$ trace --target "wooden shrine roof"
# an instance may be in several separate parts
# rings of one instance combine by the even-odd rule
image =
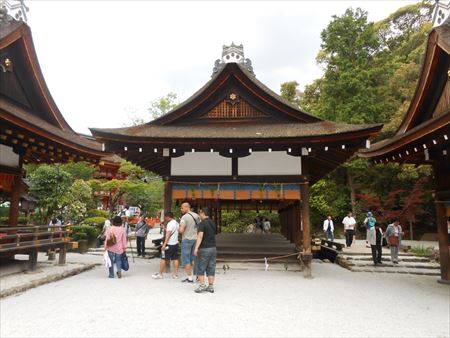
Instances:
[[[265,86],[249,71],[239,63],[226,63],[200,90],[172,111],[160,118],[142,125],[124,128],[102,129],[95,128],[91,129],[93,136],[100,142],[104,143],[106,151],[111,151],[132,162],[167,178],[170,174],[170,157],[178,157],[189,151],[210,151],[219,152],[222,157],[241,157],[248,156],[251,149],[257,151],[284,151],[293,156],[308,156],[308,161],[311,182],[315,182],[336,168],[347,160],[381,130],[382,124],[354,125],[325,121],[315,116],[306,113]],[[298,177],[278,178],[281,182],[300,182]],[[262,177],[240,177],[243,182],[246,178],[253,182]],[[226,177],[216,177],[226,181],[230,179]],[[171,175],[171,180],[175,182],[177,178]]]
[[[11,146],[24,152],[26,162],[49,162],[53,161],[57,162],[77,158],[95,162],[105,155],[99,143],[94,140],[89,140],[73,131],[59,110],[50,93],[43,76],[34,47],[30,28],[23,22],[12,19],[6,20],[3,17],[0,21],[0,118],[1,124],[0,131],[1,143]]]
[[[92,131],[98,140],[139,138],[144,142],[149,139],[229,139],[255,139],[253,140],[280,138],[286,139],[293,138],[322,138],[332,138],[338,136],[346,136],[353,139],[359,132],[369,136],[379,131],[382,126],[381,124],[352,125],[352,124],[335,123],[330,121],[322,121],[310,123],[284,123],[262,124],[234,124],[230,126],[202,125],[179,126],[175,125],[163,126],[150,124],[124,128],[106,129],[101,129],[91,128]]]
[[[360,151],[360,156],[369,158],[376,162],[406,162],[419,164],[429,162],[424,155],[424,150],[435,147],[448,147],[450,135],[450,26],[447,21],[445,25],[434,28],[429,34],[426,53],[419,81],[414,95],[408,110],[399,128],[393,137],[373,144],[371,148]]]

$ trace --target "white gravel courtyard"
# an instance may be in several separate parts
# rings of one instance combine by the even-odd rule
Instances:
[[[99,267],[79,275],[33,289],[18,295],[0,299],[1,319],[0,337],[159,337],[202,336],[319,337],[450,337],[450,303],[449,286],[438,284],[435,277],[389,274],[353,273],[334,264],[318,263],[313,264],[314,279],[306,280],[300,272],[239,270],[231,268],[224,276],[222,272],[218,275],[215,294],[194,294],[194,284],[187,285],[173,279],[151,280],[151,274],[157,270],[158,259],[146,260],[139,259],[121,279],[108,279],[105,268]],[[91,257],[97,261],[102,257]]]

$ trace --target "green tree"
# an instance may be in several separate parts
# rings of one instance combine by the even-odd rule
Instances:
[[[60,213],[63,206],[62,202],[69,191],[73,181],[72,176],[57,165],[41,165],[28,177],[30,185],[30,193],[39,200],[39,206],[45,209],[47,218],[54,216],[58,213]]]
[[[326,119],[340,122],[361,123],[372,123],[384,121],[385,117],[386,105],[383,99],[385,92],[385,86],[390,72],[389,67],[377,60],[375,56],[381,47],[379,39],[373,23],[367,22],[367,13],[359,8],[355,10],[349,9],[340,17],[334,16],[327,28],[321,33],[322,43],[317,58],[318,63],[324,68],[324,75],[321,83],[319,100],[315,113]]]
[[[61,213],[65,220],[70,220],[77,223],[84,219],[87,215],[87,211],[92,208],[95,207],[92,190],[89,184],[85,180],[79,179],[74,181],[70,188],[66,194],[62,196],[60,203],[62,207]]]
[[[60,166],[61,169],[67,172],[71,175],[73,179],[78,180],[78,179],[87,181],[91,179],[93,174],[97,169],[95,166],[83,161],[79,161],[81,162],[69,162]]]
[[[289,101],[293,104],[299,106],[300,99],[301,93],[298,89],[299,85],[297,81],[291,81],[281,84],[280,92],[281,96]]]
[[[177,94],[173,92],[169,92],[166,96],[161,97],[151,102],[149,107],[148,110],[152,118],[152,119],[156,119],[166,114],[170,111],[175,108],[179,105],[179,101],[177,99]]]
[[[120,174],[124,174],[126,175],[128,180],[141,179],[143,179],[146,175],[146,171],[139,166],[135,165],[129,161],[123,160],[120,167],[118,171]]]

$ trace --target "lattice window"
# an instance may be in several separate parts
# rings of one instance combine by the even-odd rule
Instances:
[[[201,118],[212,119],[240,119],[251,118],[266,117],[266,115],[257,110],[252,106],[244,100],[233,93],[231,93],[228,98],[227,98],[221,102],[215,107],[210,111],[202,116]]]

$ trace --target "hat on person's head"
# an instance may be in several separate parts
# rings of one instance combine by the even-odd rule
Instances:
[[[115,216],[112,220],[113,225],[122,225],[122,218],[119,216]]]
[[[371,213],[370,210],[367,214],[367,217],[373,217],[372,211]]]

